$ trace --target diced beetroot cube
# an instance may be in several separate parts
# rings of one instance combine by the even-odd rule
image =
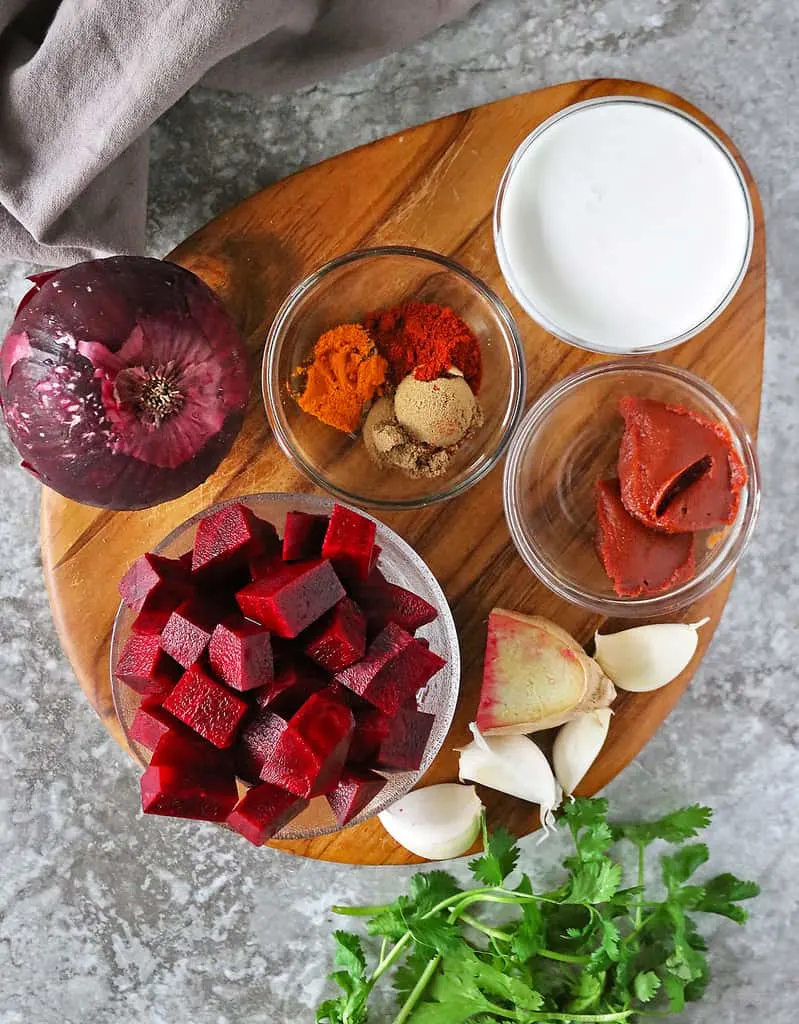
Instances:
[[[194,767],[199,770],[212,771],[223,775],[233,773],[233,763],[230,750],[220,750],[202,738],[198,734],[173,718],[170,727],[158,741],[152,752],[150,764],[154,766],[174,765],[179,767],[184,766]]]
[[[327,516],[309,514],[297,511],[290,511],[286,517],[282,548],[282,557],[284,561],[300,561],[320,558],[323,540],[328,527],[329,520]]]
[[[266,685],[273,680],[273,663],[270,633],[258,624],[239,617],[239,620],[229,620],[216,626],[209,643],[208,656],[210,665],[215,674],[232,688],[242,692]]]
[[[369,706],[367,710],[355,714],[355,727],[348,755],[348,764],[373,764],[376,760],[381,744],[389,734],[391,722],[391,718],[379,709]]]
[[[400,627],[390,622],[370,645],[363,660],[335,674],[335,681],[346,686],[389,715],[394,715],[400,707],[413,697],[446,662],[436,654],[427,649]]]
[[[187,669],[197,662],[206,649],[216,625],[216,617],[209,608],[195,600],[190,600],[180,605],[170,616],[161,634],[161,647],[177,662]]]
[[[318,560],[284,564],[273,573],[251,583],[236,594],[236,599],[243,613],[279,636],[294,637],[336,604],[346,594],[329,560]]]
[[[271,575],[283,565],[283,560],[279,552],[268,552],[268,553],[257,556],[249,561],[249,580],[254,581]]]
[[[342,578],[366,580],[371,568],[376,528],[375,522],[343,506],[336,504],[333,509],[322,547],[322,556],[331,560],[336,571]]]
[[[181,673],[180,666],[173,662],[176,673],[172,674],[161,672],[148,682],[142,694],[142,706],[160,707],[164,700],[173,689]]]
[[[192,588],[185,562],[180,559],[171,559],[151,553],[146,553],[138,558],[129,568],[119,583],[119,592],[125,604],[132,610],[139,612],[150,605],[151,601],[162,599],[165,593],[172,593],[174,597],[174,607],[191,594]]]
[[[141,778],[142,809],[145,813],[219,822],[226,819],[239,799],[234,775],[225,776],[184,766],[150,764]]]
[[[287,720],[279,714],[269,711],[261,714],[254,718],[242,729],[234,753],[237,773],[245,780],[255,782],[260,779],[261,772],[267,761],[275,758],[275,753],[281,737],[287,728]]]
[[[195,665],[184,673],[172,692],[163,703],[162,707],[215,746],[221,748],[229,747],[234,741],[240,725],[249,707],[245,701],[204,672],[201,666]]]
[[[347,667],[363,657],[366,645],[366,621],[359,607],[350,598],[345,597],[303,635],[303,649],[315,662],[332,673]]]
[[[350,593],[364,611],[370,631],[379,632],[390,622],[394,622],[410,633],[437,618],[437,612],[435,608],[413,592],[387,581],[378,569],[373,569],[367,580],[350,585]]]
[[[255,845],[261,845],[307,807],[309,801],[267,783],[262,783],[250,789],[242,798],[227,818],[227,824]]]
[[[142,703],[138,709],[131,725],[129,733],[130,738],[153,751],[158,743],[177,723],[173,717],[156,704],[148,704]]]
[[[323,690],[311,696],[292,718],[281,734],[273,756],[265,761],[260,776],[262,780],[282,787],[300,796],[310,798],[330,791],[337,783],[346,759],[354,726],[353,712],[328,690]]]
[[[251,510],[241,503],[236,502],[225,506],[203,518],[198,524],[195,536],[192,564],[193,576],[207,577],[245,567],[250,559],[262,554],[270,540],[269,527],[276,538],[274,528],[260,520]]]
[[[133,632],[143,634],[160,634],[165,627],[171,614],[187,599],[186,594],[173,590],[161,590],[155,592],[138,614],[131,627]]]
[[[434,715],[420,711],[414,705],[407,705],[399,709],[390,722],[388,733],[380,744],[374,763],[377,768],[394,771],[417,771],[421,765],[426,745],[434,724]]]
[[[272,683],[253,692],[253,697],[257,706],[261,709],[274,711],[286,719],[290,718],[312,694],[328,685],[327,678],[309,662],[301,657],[296,657],[278,670]]]
[[[344,826],[363,810],[380,792],[386,786],[386,779],[367,769],[347,768],[343,770],[340,780],[334,789],[325,796],[339,825]]]
[[[159,636],[155,634],[131,634],[124,646],[117,662],[115,673],[118,678],[139,693],[144,693],[150,682],[165,675],[178,679],[179,668],[171,658],[162,650]]]

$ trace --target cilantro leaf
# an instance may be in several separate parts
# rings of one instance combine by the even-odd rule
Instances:
[[[671,974],[666,974],[663,980],[663,989],[669,1001],[670,1008],[673,1013],[681,1013],[685,1007],[685,984],[678,978]]]
[[[381,936],[396,942],[407,930],[405,914],[405,909],[409,904],[408,898],[400,896],[390,907],[369,919],[367,926],[367,930],[370,935]]]
[[[427,913],[440,903],[462,891],[455,878],[447,872],[440,870],[436,870],[428,872],[415,874],[410,881],[410,890],[415,912],[419,914]]]
[[[583,828],[594,828],[607,822],[608,802],[606,798],[585,798],[581,797],[566,803],[562,809],[562,815],[572,830],[579,830]]]
[[[618,961],[619,955],[621,936],[618,926],[611,920],[603,917],[600,922],[602,946],[603,951],[611,961]]]
[[[597,904],[609,901],[618,890],[621,883],[622,866],[605,857],[599,861],[589,861],[581,864],[574,870],[568,892],[563,902],[569,904],[580,903]]]
[[[670,894],[679,886],[690,878],[700,866],[706,863],[709,858],[708,847],[702,843],[684,846],[672,855],[662,856],[661,861],[663,880]]]
[[[613,826],[612,831],[614,839],[627,839],[637,844],[646,846],[658,839],[671,843],[680,843],[694,837],[711,823],[712,812],[710,808],[694,804],[674,812],[652,822],[628,823]]]
[[[582,1013],[589,1009],[598,1001],[604,990],[604,975],[583,973],[579,978],[575,987],[573,996],[566,1008],[570,1013]]]
[[[336,930],[333,934],[336,945],[334,960],[335,965],[342,968],[344,972],[352,978],[359,981],[364,978],[366,970],[366,959],[360,938],[355,934],[341,930]]]
[[[748,912],[736,904],[740,901],[750,899],[759,895],[760,887],[754,882],[742,880],[731,874],[725,873],[713,878],[705,884],[703,896],[693,903],[691,909],[703,912],[712,913],[726,917],[740,924],[744,924],[748,918]]]
[[[327,999],[322,1002],[317,1009],[315,1019],[318,1024],[343,1024],[343,1005],[341,999]]]
[[[498,827],[489,836],[485,829],[485,819],[483,819],[485,853],[481,856],[469,862],[469,868],[477,881],[489,886],[501,886],[504,881],[515,869],[519,856],[519,850],[516,839],[504,827]]]
[[[416,944],[429,950],[444,954],[459,950],[463,945],[463,940],[459,928],[441,915],[435,915],[429,918],[413,917],[406,921],[407,928]]]
[[[519,979],[510,975],[482,959],[466,947],[457,956],[445,958],[442,969],[431,984],[430,993],[434,1001],[419,1005],[410,1019],[411,1024],[461,1024],[479,1014],[491,1014],[499,1012],[503,1019],[524,1021],[530,1013],[538,1011],[545,1003],[541,994]]]
[[[659,990],[661,986],[661,978],[653,971],[646,971],[640,973],[635,976],[633,984],[633,989],[636,999],[643,1003],[649,1002]]]
[[[392,980],[392,986],[397,994],[398,1003],[402,1006],[415,987],[421,976],[429,964],[434,955],[429,948],[415,946],[402,963],[397,967]]]
[[[516,958],[523,963],[531,960],[544,945],[545,939],[545,921],[540,905],[526,900],[521,906],[521,921],[513,932],[510,942],[510,948]],[[532,895],[533,891],[532,884],[528,876],[524,874],[515,891],[527,895]]]

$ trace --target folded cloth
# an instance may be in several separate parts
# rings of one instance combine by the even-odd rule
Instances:
[[[95,256],[143,250],[148,160],[147,129],[196,82],[237,91],[263,93],[295,88],[402,47],[468,10],[477,0],[59,0],[0,0],[0,255],[51,265],[65,265]]]

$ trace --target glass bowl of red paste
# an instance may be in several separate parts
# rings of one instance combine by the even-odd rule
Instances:
[[[510,312],[497,295],[469,270],[441,254],[412,247],[386,246],[350,252],[325,264],[296,286],[283,303],[270,329],[265,348],[262,377],[265,406],[275,438],[288,458],[317,485],[352,504],[389,510],[418,508],[448,499],[466,491],[489,473],[503,456],[523,410],[526,387],[526,368],[521,340]],[[410,305],[419,311],[440,309],[442,330],[450,332],[458,320],[472,341],[453,347],[452,364],[458,363],[482,410],[481,422],[456,447],[441,475],[408,476],[403,470],[378,464],[370,454],[359,429],[348,430],[345,416],[337,429],[301,409],[297,399],[297,370],[310,362],[320,336],[344,325],[360,325],[379,342],[379,350],[390,357],[387,382],[389,392],[408,373],[427,381],[447,371],[447,350],[429,352],[424,346],[424,317],[415,316],[415,334],[405,346],[397,312]]]
[[[606,617],[646,618],[674,613],[709,593],[734,569],[754,531],[760,500],[760,476],[753,443],[744,424],[729,402],[705,380],[679,367],[643,360],[624,359],[595,365],[571,375],[544,393],[528,410],[510,446],[504,477],[504,507],[511,535],[522,559],[539,579],[561,597]]]

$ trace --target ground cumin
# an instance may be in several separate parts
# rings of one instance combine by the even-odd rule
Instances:
[[[344,432],[351,433],[359,430],[365,409],[380,391],[386,379],[387,362],[377,351],[369,333],[359,324],[342,324],[322,334],[314,346],[312,363],[297,369],[296,373],[305,377],[305,386],[297,400],[302,410],[326,424]]]

